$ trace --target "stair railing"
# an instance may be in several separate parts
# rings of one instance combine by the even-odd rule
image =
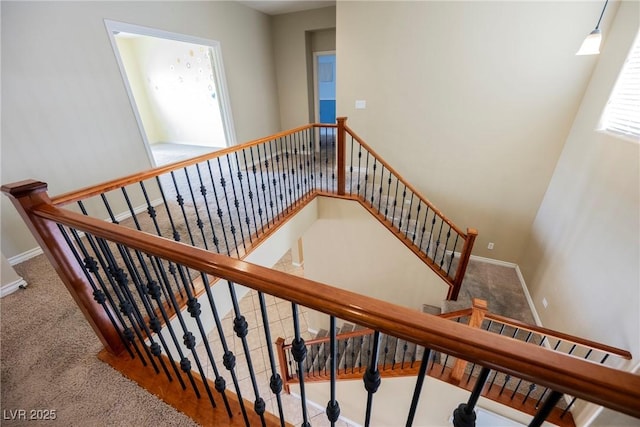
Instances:
[[[338,118],[338,173],[344,171],[345,176],[338,175],[338,194],[357,199],[368,210],[450,286],[447,299],[456,300],[463,280],[478,231],[469,227],[465,233],[451,221],[412,185],[406,180],[351,129],[346,124],[346,118]]]
[[[441,314],[437,317],[520,341],[529,345],[547,348],[553,351],[581,358],[597,364],[605,364],[613,356],[615,365],[622,360],[629,360],[633,357],[628,351],[516,320],[489,312],[486,301],[474,298],[470,308]],[[488,398],[532,414],[552,391],[548,386],[539,389],[538,385],[514,376],[496,372],[488,379],[489,385],[482,395]],[[339,380],[360,378],[367,368],[366,363],[371,354],[371,340],[375,330],[361,329],[338,334],[336,338],[339,365],[336,370]],[[388,351],[380,350],[378,370],[382,377],[414,376],[419,373],[419,367],[425,348],[407,348],[407,341],[401,340]],[[464,388],[469,388],[480,371],[478,364],[469,365],[467,360],[433,352],[431,365],[426,374]],[[328,346],[330,342],[330,336],[319,336],[306,342],[307,348],[304,375],[306,381],[329,381],[330,377],[327,368],[329,359]],[[280,372],[285,392],[289,393],[291,384],[297,384],[300,373],[292,362],[291,345],[279,336],[275,344],[280,362]],[[570,418],[570,410],[576,400],[575,396],[567,400],[559,402],[554,409],[553,417],[556,422],[563,422]],[[381,341],[388,340],[386,336]]]

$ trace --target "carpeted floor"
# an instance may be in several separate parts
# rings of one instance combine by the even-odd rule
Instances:
[[[0,299],[1,363],[1,402],[3,414],[1,425],[6,426],[34,425],[28,419],[31,410],[55,411],[55,420],[46,422],[46,425],[73,426],[195,426],[193,421],[145,391],[110,367],[98,360],[96,356],[102,346],[46,258],[42,255],[16,266],[16,271],[28,282],[28,287]],[[16,415],[18,410],[26,410],[26,420]]]
[[[195,425],[191,420],[148,393],[96,358],[101,345],[45,257],[40,256],[16,266],[16,270],[30,285],[25,289],[0,299],[1,331],[1,401],[3,413],[2,425],[13,426],[31,424],[22,420],[7,419],[19,409],[29,410],[54,410],[56,419],[47,425],[82,426],[114,425],[119,426],[180,426]],[[503,295],[511,302],[507,306],[521,313],[516,317],[526,321],[526,309],[514,301],[524,299],[514,269],[471,261],[466,282],[484,296],[490,296],[490,310],[497,311],[502,294],[502,290],[512,289]],[[463,287],[462,296],[466,298],[477,292]],[[520,295],[509,294],[520,289]]]

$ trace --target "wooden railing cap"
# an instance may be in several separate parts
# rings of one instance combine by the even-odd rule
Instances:
[[[16,198],[22,197],[30,193],[37,192],[47,191],[48,187],[48,184],[44,182],[32,179],[24,180],[12,183],[2,185],[0,189],[3,193],[7,194]]]

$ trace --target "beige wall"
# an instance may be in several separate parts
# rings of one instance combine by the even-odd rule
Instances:
[[[278,96],[280,107],[280,124],[282,129],[288,129],[309,123],[312,113],[310,104],[312,96],[308,83],[309,70],[308,51],[311,45],[307,32],[335,28],[336,24],[336,7],[319,9],[274,16],[272,16],[274,56],[277,69],[277,80]],[[323,42],[322,49],[326,50],[327,45]],[[326,40],[317,40],[321,43]]]
[[[6,183],[29,178],[39,179],[48,182],[51,195],[149,168],[150,164],[125,89],[104,24],[104,18],[219,41],[221,45],[238,142],[274,133],[279,130],[279,117],[269,17],[235,2],[3,2],[1,6],[2,90],[2,137],[1,182]],[[8,201],[2,195],[2,251],[9,258],[37,246],[30,236]]]
[[[546,189],[596,60],[592,57],[576,57],[574,53],[600,13],[603,4],[596,2],[346,2],[337,2],[337,114],[349,117],[349,125],[394,167],[462,228],[475,227],[480,231],[474,254],[512,262],[519,260],[529,230]],[[602,27],[606,34],[616,3],[609,5]],[[355,111],[354,100],[367,100],[367,109]],[[486,250],[488,242],[496,243],[493,251]]]
[[[388,230],[357,202],[332,198],[318,197],[318,219],[303,235],[303,243],[305,278],[329,284],[357,293],[421,311],[423,303],[439,306],[446,297],[448,286],[426,265]],[[316,316],[310,322],[310,327],[315,330],[328,327],[323,322],[324,316]]]
[[[601,114],[631,45],[640,28],[640,2],[631,1],[621,4],[608,38],[601,51],[598,62],[546,194],[535,219],[526,250],[520,264],[530,292],[545,326],[627,349],[639,360],[640,353],[640,144],[595,130]],[[549,308],[542,307],[542,297],[547,299]]]

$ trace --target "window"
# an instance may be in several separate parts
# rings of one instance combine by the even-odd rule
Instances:
[[[609,132],[628,136],[636,140],[640,140],[640,32],[636,37],[632,48],[624,64],[605,109],[602,119],[602,129]]]

